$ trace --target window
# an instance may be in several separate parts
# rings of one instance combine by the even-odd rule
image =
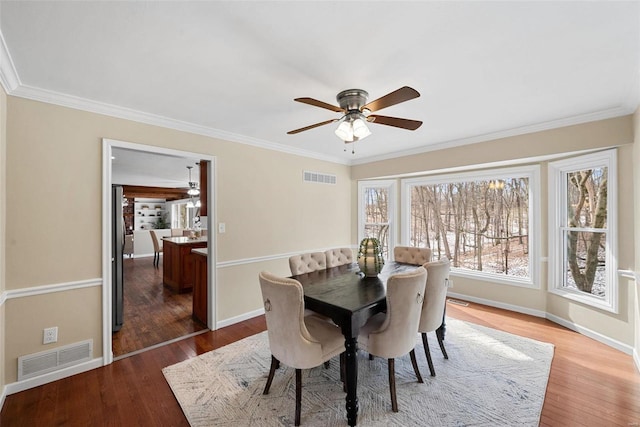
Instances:
[[[533,213],[538,204],[533,194],[537,194],[539,170],[537,166],[522,167],[460,174],[441,175],[403,180],[402,204],[403,208],[402,243],[412,246],[431,248],[434,260],[444,256],[451,260],[455,274],[522,286],[536,286],[535,249],[537,245],[536,232],[539,228],[535,222]]]
[[[384,259],[388,259],[393,248],[394,240],[394,234],[393,232],[395,212],[395,181],[391,180],[386,180],[382,181],[360,181],[358,187],[359,203],[358,210],[359,214],[358,229],[358,235],[359,241],[367,237],[374,237],[379,239],[383,252]]]
[[[615,242],[616,232],[616,156],[616,150],[607,151],[549,163],[549,192],[550,196],[549,211],[550,232],[549,239],[550,252],[549,257],[549,291],[594,306],[610,311],[617,312],[617,290]]]

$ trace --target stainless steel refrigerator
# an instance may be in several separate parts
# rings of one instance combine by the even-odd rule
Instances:
[[[112,309],[113,313],[112,318],[112,331],[116,332],[120,330],[123,324],[123,291],[124,287],[123,264],[123,256],[125,228],[123,213],[123,190],[122,186],[112,186],[112,204],[113,208],[112,217],[112,300],[113,304]]]

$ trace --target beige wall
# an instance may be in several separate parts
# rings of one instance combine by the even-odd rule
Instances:
[[[0,300],[5,290],[5,240],[6,229],[5,224],[6,211],[5,207],[6,191],[6,110],[7,96],[2,86],[0,84]],[[5,313],[5,308],[4,304],[0,304],[0,394],[6,384],[4,364],[5,356],[5,332],[6,328]]]
[[[217,235],[217,256],[222,265],[217,271],[217,321],[225,321],[262,308],[256,276],[262,269],[285,275],[289,268],[283,254],[327,247],[354,245],[357,239],[357,179],[386,176],[591,149],[619,146],[620,269],[636,269],[638,255],[634,255],[634,220],[640,223],[640,214],[634,215],[634,193],[640,193],[638,179],[633,174],[633,166],[639,164],[640,154],[633,150],[633,120],[629,116],[363,165],[349,167],[71,109],[4,95],[0,90],[0,118],[7,135],[0,131],[0,149],[6,145],[6,179],[0,179],[0,193],[6,188],[5,270],[0,283],[8,292],[68,282],[102,280],[101,138],[108,138],[217,156],[216,219],[226,223],[226,233]],[[102,353],[101,287],[96,287],[8,299],[1,308],[0,342],[4,385],[16,381],[16,357],[52,348],[41,344],[43,327],[59,326],[59,346],[93,337],[96,358]],[[549,313],[632,346],[634,342],[634,326],[637,316],[635,287],[621,278],[620,315],[607,314],[546,293],[546,264],[541,265],[541,290],[524,289],[460,278],[455,279],[455,292]],[[306,184],[301,181],[302,169],[333,173],[339,178],[336,186]],[[542,205],[542,255],[546,257],[546,162],[541,162],[543,196]],[[0,163],[0,173],[4,172],[5,163]],[[251,261],[264,256],[267,260]]]
[[[23,297],[8,300],[6,306],[7,329],[6,334],[6,370],[7,384],[17,380],[17,358],[22,355],[30,354],[89,339],[93,339],[93,354],[95,358],[102,354],[102,307],[101,290],[98,286],[76,290],[51,293],[29,297]],[[55,345],[42,345],[43,328],[59,326],[58,341]]]
[[[334,164],[230,142],[9,96],[7,100],[8,111],[7,144],[7,253],[6,287],[9,292],[27,288],[102,278],[101,200],[102,194],[102,137],[216,156],[216,201],[218,220],[226,223],[226,233],[217,235],[217,257],[219,262],[243,260],[255,257],[276,257],[283,254],[327,247],[351,245],[351,185],[348,166]],[[41,345],[43,327],[59,326],[59,346],[93,337],[96,357],[101,355],[101,289],[97,286],[86,289],[9,299],[6,303],[6,360],[7,383],[16,381],[16,356],[54,348]],[[262,304],[257,285],[257,273],[263,266],[285,274],[289,266],[285,257],[265,263],[250,262],[221,268],[217,271],[218,322],[260,309]],[[302,170],[311,170],[337,174],[336,186],[302,183]],[[58,310],[64,306],[64,316]]]
[[[608,148],[618,146],[618,226],[620,231],[618,238],[619,269],[633,269],[635,263],[633,234],[634,220],[633,149],[633,122],[632,115],[618,118],[594,122],[447,149],[356,166],[352,167],[352,177],[357,180],[388,176],[394,176],[498,162],[507,163],[522,159],[565,154],[578,151]],[[606,336],[630,346],[634,343],[634,305],[635,291],[628,279],[620,278],[619,314],[613,314],[592,308],[547,292],[547,262],[540,264],[540,289],[529,289],[454,276],[454,292],[460,294],[535,311],[546,312],[576,325]],[[537,161],[541,168],[541,256],[547,257],[547,161]]]

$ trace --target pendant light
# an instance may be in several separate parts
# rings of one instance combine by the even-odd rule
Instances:
[[[188,195],[192,196],[196,196],[200,194],[200,192],[198,188],[197,187],[197,183],[192,181],[191,178],[191,172],[192,166],[187,166],[187,167],[189,171],[189,180],[188,185],[189,183],[189,188],[187,192]]]

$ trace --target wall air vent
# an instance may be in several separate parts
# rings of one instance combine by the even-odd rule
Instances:
[[[303,171],[303,181],[306,182],[316,183],[327,184],[335,185],[337,183],[337,179],[336,175],[324,173],[309,171]]]
[[[88,340],[29,355],[21,356],[18,359],[18,381],[27,379],[89,361],[93,358],[93,339]]]

